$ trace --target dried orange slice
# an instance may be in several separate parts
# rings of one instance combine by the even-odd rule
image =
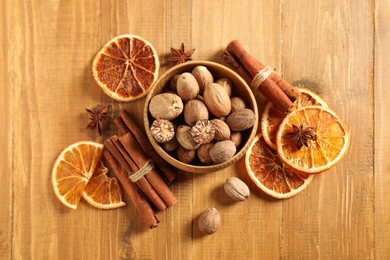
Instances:
[[[276,138],[277,150],[279,157],[286,165],[297,171],[308,174],[313,174],[322,172],[337,164],[346,153],[349,143],[349,135],[346,127],[335,112],[325,107],[319,106],[311,106],[298,109],[286,115],[285,119],[281,123]],[[306,138],[307,146],[300,144],[296,142],[298,135],[293,132],[300,129],[310,129],[312,138]]]
[[[106,94],[112,98],[121,101],[131,101],[143,97],[147,93],[151,86],[158,79],[159,65],[158,54],[152,45],[144,39],[138,36],[127,34],[117,36],[106,43],[103,48],[99,51],[94,59],[92,68],[94,77],[96,81]]]
[[[276,150],[276,134],[279,128],[280,124],[283,119],[285,115],[280,114],[279,112],[274,109],[272,103],[268,102],[265,107],[262,114],[261,123],[261,130],[264,138],[268,145],[272,148]],[[321,106],[328,107],[327,103],[317,94],[309,89],[303,88],[297,88],[301,93],[295,101],[290,109],[292,111],[300,108],[306,106]]]
[[[76,209],[83,192],[88,182],[93,174],[101,156],[103,145],[98,143],[92,142],[84,141],[82,142],[74,143],[63,150],[55,162],[52,172],[52,183],[55,194],[61,202],[69,208]]]
[[[110,178],[107,176],[108,170],[100,160],[92,176],[84,190],[82,194],[83,198],[94,207],[102,209],[113,209],[121,207],[127,205],[122,200],[122,194],[120,186],[119,186],[116,178]]]
[[[289,198],[301,192],[309,185],[313,178],[313,175],[307,175],[295,172],[284,165],[280,160],[276,152],[268,146],[261,134],[258,134],[252,142],[246,154],[245,163],[248,174],[255,184],[263,191],[269,195],[276,198],[281,199]]]

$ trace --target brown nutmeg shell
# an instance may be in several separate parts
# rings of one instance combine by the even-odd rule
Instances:
[[[176,130],[176,137],[180,145],[184,147],[185,149],[189,150],[193,150],[197,149],[200,145],[201,144],[196,143],[193,138],[191,134],[191,127],[186,125],[180,125]]]
[[[194,159],[196,154],[196,150],[190,150],[183,148],[185,147],[179,146],[177,150],[176,149],[176,153],[178,160],[184,163],[190,163]]]
[[[217,117],[222,117],[226,116],[230,113],[231,109],[231,104],[229,96],[223,88],[223,87],[218,84],[214,83],[213,83],[205,87],[204,95],[203,96],[207,107],[211,113]]]
[[[222,120],[220,119],[214,119],[210,122],[213,123],[215,128],[215,133],[214,137],[217,141],[228,140],[229,140],[231,134],[229,126]]]
[[[203,102],[199,100],[189,100],[184,107],[184,119],[186,123],[190,126],[193,126],[197,121],[205,119],[209,119],[209,113],[207,107],[204,102]]]
[[[225,140],[216,143],[212,146],[209,152],[211,158],[214,163],[222,163],[227,161],[233,157],[236,152],[236,148],[235,143],[229,140]]]
[[[252,110],[248,109],[242,109],[232,113],[227,119],[226,122],[229,126],[232,131],[244,131],[248,129],[253,126],[256,120],[256,116],[255,114]]]
[[[232,113],[239,110],[246,108],[246,104],[245,104],[244,100],[239,97],[232,97],[231,100],[231,113]]]
[[[171,120],[177,117],[182,113],[183,109],[183,103],[181,99],[178,95],[171,93],[163,93],[157,95],[152,98],[149,104],[149,111],[154,118],[157,119],[162,119]]]
[[[214,144],[212,143],[206,143],[208,144],[203,144],[195,151],[197,151],[197,155],[200,161],[204,164],[209,165],[213,163],[213,162],[210,156],[209,151]]]
[[[214,82],[213,76],[209,70],[204,66],[199,65],[201,66],[197,66],[192,70],[192,74],[196,79],[199,85],[201,95],[204,91],[206,86]]]
[[[184,101],[195,99],[199,93],[199,85],[195,78],[191,73],[187,72],[181,74],[177,80],[177,85],[176,87],[177,93],[181,98]]]
[[[198,219],[198,227],[201,233],[206,235],[210,235],[216,232],[219,227],[221,222],[221,218],[219,213],[217,209],[215,208],[210,208],[208,209],[207,209],[201,213]]]

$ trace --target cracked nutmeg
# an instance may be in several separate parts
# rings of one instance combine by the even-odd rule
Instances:
[[[157,142],[161,143],[165,143],[171,140],[174,136],[175,135],[174,128],[173,124],[169,121],[164,119],[156,119],[152,124],[150,130],[152,135]]]
[[[198,120],[192,128],[190,133],[194,141],[199,144],[205,144],[210,142],[214,139],[215,133],[215,127],[213,123],[206,119],[202,119],[204,120]]]

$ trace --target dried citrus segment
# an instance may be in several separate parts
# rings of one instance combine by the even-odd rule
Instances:
[[[272,103],[268,102],[265,107],[262,114],[261,123],[261,128],[263,136],[268,145],[272,148],[276,150],[276,146],[275,144],[276,138],[276,134],[279,128],[280,124],[284,117],[284,116],[274,109]],[[301,94],[297,98],[290,109],[292,111],[300,108],[306,106],[321,106],[328,107],[327,103],[317,94],[309,89],[303,88],[298,88]]]
[[[313,178],[313,175],[306,175],[292,171],[281,162],[276,152],[268,146],[261,134],[258,134],[252,142],[246,154],[245,161],[247,171],[250,177],[257,186],[263,191],[273,197],[281,199],[289,198],[297,194],[305,189],[309,185]]]
[[[94,172],[92,177],[86,186],[82,194],[83,198],[89,203],[93,206],[102,209],[113,209],[127,205],[122,200],[122,194],[120,186],[115,178],[111,178],[107,176],[108,170],[100,160]]]
[[[346,153],[349,143],[349,135],[345,126],[336,114],[331,110],[325,107],[317,106],[310,106],[301,108],[292,112],[287,115],[280,125],[276,138],[277,147],[277,151],[280,158],[284,163],[295,170],[309,174],[313,174],[322,172],[337,164]],[[294,128],[293,125],[297,127],[302,126],[307,129],[312,128],[312,134],[314,138],[307,141],[309,147],[303,146],[299,150],[296,142],[292,141]]]
[[[65,205],[73,209],[76,209],[82,193],[86,186],[89,180],[93,174],[101,156],[103,145],[98,143],[85,141],[72,144],[63,150],[57,159],[53,167],[52,174],[52,183],[54,191],[59,200]]]
[[[120,35],[108,41],[95,57],[93,63],[93,74],[96,81],[106,94],[115,99],[121,101],[131,101],[143,97],[148,91],[153,83],[157,80],[159,68],[159,61],[157,53],[152,45],[144,39],[138,36],[127,34],[125,35]]]

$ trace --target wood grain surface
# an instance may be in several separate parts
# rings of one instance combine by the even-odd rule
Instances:
[[[1,148],[0,259],[390,259],[390,217],[389,163],[390,93],[389,88],[390,46],[390,3],[384,0],[356,1],[323,0],[313,1],[264,0],[222,1],[187,0],[143,1],[93,1],[61,0],[45,1],[0,0],[0,100],[3,105],[0,120],[0,144]],[[77,210],[69,210],[56,199],[51,184],[51,168],[60,151],[76,141],[87,140],[101,142],[117,131],[112,124],[102,138],[86,128],[88,117],[84,109],[100,103],[113,102],[112,117],[123,107],[133,114],[141,126],[144,99],[129,103],[114,102],[100,90],[92,77],[91,63],[97,51],[112,37],[126,33],[139,35],[151,42],[161,57],[161,74],[173,65],[165,62],[171,46],[179,47],[182,41],[189,48],[196,48],[194,59],[222,62],[221,52],[232,39],[240,39],[253,55],[292,82],[311,84],[348,125],[351,135],[349,154],[336,167],[316,177],[307,189],[295,197],[285,200],[273,200],[260,193],[247,177],[243,160],[224,170],[213,173],[196,175],[182,172],[171,187],[179,203],[159,214],[161,222],[158,228],[150,230],[142,226],[132,205],[111,211],[99,210],[81,201]],[[195,225],[200,212],[209,207],[218,207],[222,217],[222,226],[213,236],[202,236]],[[224,193],[222,185],[228,176],[238,176],[249,184],[252,194],[246,202],[234,203]],[[264,105],[264,98],[256,93],[260,113]]]

